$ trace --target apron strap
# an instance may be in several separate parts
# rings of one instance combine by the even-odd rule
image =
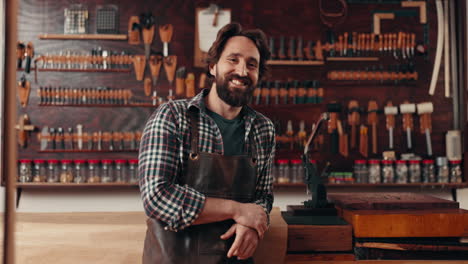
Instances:
[[[255,142],[254,141],[254,136],[253,127],[252,127],[249,133],[248,140],[248,144],[245,144],[245,148],[249,148],[250,148],[250,152],[246,149],[246,153],[249,153],[251,158],[254,160],[254,164],[255,163],[257,155],[257,151]]]
[[[191,151],[190,155],[197,155],[199,151],[198,148],[198,141],[199,133],[198,129],[199,113],[197,110],[190,110],[189,113],[190,117],[191,137]]]

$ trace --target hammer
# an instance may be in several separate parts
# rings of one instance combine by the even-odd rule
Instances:
[[[394,147],[393,137],[393,133],[395,125],[395,115],[398,114],[398,108],[394,106],[393,106],[391,102],[388,102],[386,107],[384,108],[384,112],[386,116],[386,126],[389,132],[389,149],[393,149]]]
[[[424,103],[417,104],[417,107],[418,115],[420,115],[420,132],[426,136],[426,142],[427,152],[428,156],[432,156],[432,152],[431,137],[430,135],[432,127],[431,122],[431,114],[433,111],[433,106],[432,102],[422,102]]]
[[[411,131],[413,127],[413,121],[412,114],[416,112],[416,108],[415,104],[411,104],[407,102],[406,102],[400,105],[400,112],[403,116],[403,128],[406,132],[407,138],[407,144],[408,150],[412,150],[412,146]]]

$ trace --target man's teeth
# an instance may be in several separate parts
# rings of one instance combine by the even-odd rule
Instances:
[[[238,80],[232,80],[231,82],[236,85],[244,85],[244,83]]]

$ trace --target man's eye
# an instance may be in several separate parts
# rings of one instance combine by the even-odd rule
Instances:
[[[252,68],[256,68],[259,66],[257,64],[251,63],[247,65]]]

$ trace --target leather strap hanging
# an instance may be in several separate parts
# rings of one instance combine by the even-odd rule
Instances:
[[[337,12],[328,12],[324,10],[323,3],[325,0],[319,0],[319,2],[320,18],[323,24],[330,28],[332,28],[342,23],[343,23],[347,16],[348,6],[347,8],[347,3],[343,0],[335,0],[335,2],[339,2],[341,6],[341,10]],[[333,22],[329,21],[332,19],[336,21]],[[326,0],[326,2],[331,2],[330,0]]]

